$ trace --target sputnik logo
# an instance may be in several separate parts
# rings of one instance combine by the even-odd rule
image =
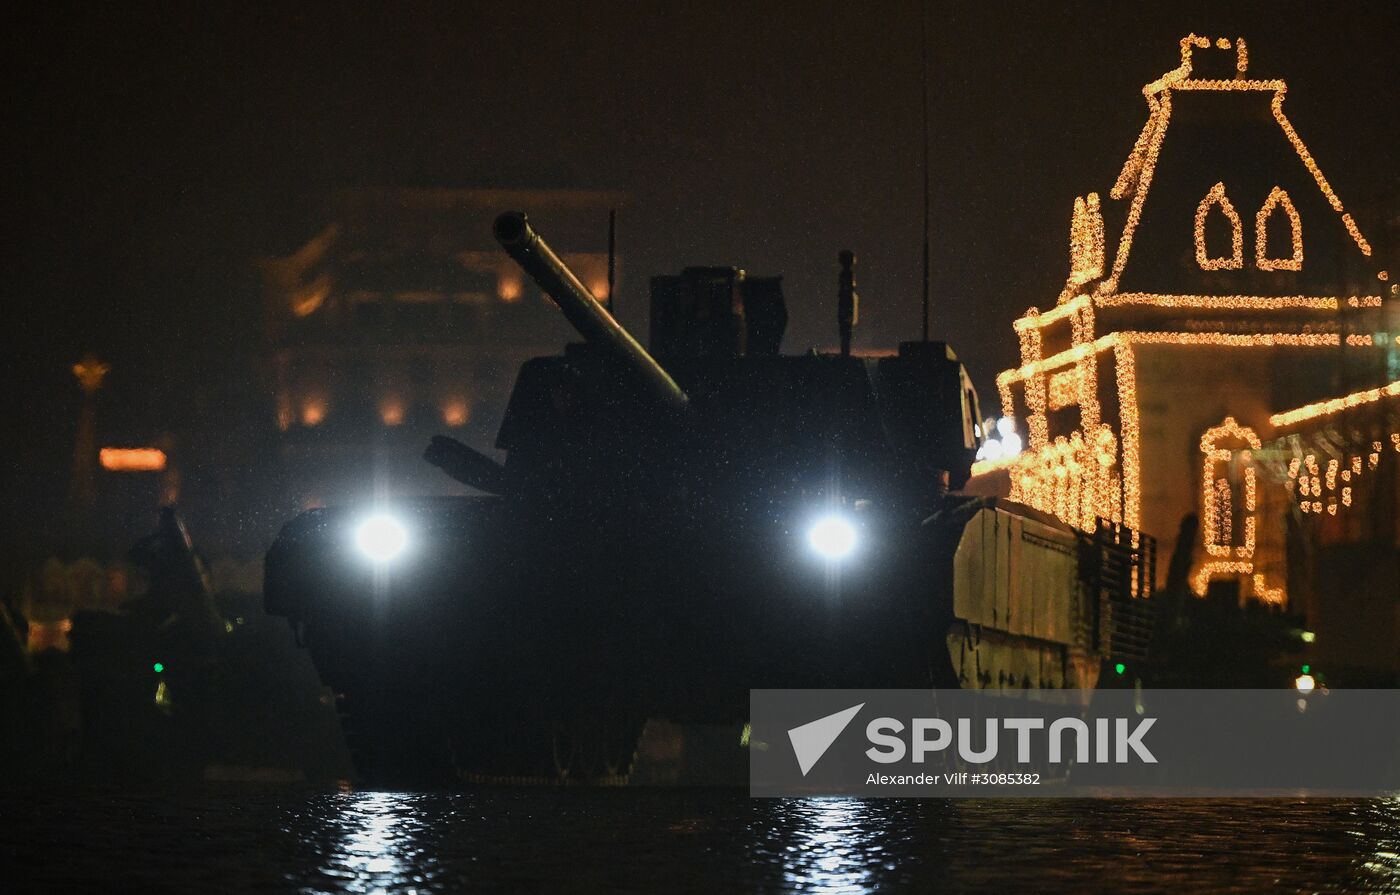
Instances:
[[[791,742],[803,776],[816,764],[863,707],[862,703],[791,729],[787,732]]]

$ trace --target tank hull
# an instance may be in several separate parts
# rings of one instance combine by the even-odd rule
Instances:
[[[802,524],[662,525],[539,517],[507,499],[469,499],[408,502],[395,508],[411,535],[411,547],[395,564],[373,565],[356,555],[350,534],[361,515],[353,509],[311,511],[288,525],[267,558],[267,609],[292,621],[324,680],[341,697],[347,736],[363,775],[371,783],[439,784],[466,777],[613,779],[625,775],[643,720],[656,717],[683,723],[744,723],[750,688],[888,687],[1093,688],[1104,653],[1094,634],[1094,604],[1079,566],[1079,536],[1050,518],[1004,502],[954,500],[928,519],[900,525],[871,515],[860,524],[861,548],[839,566],[812,555]]]

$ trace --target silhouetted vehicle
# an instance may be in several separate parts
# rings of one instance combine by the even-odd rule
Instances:
[[[778,354],[787,316],[779,281],[727,268],[694,268],[652,281],[651,355],[610,316],[518,213],[507,213],[494,226],[500,244],[558,305],[585,342],[523,364],[498,436],[504,465],[448,438],[434,439],[426,458],[487,496],[311,510],[286,525],[266,558],[266,607],[294,623],[326,683],[342,696],[346,732],[361,773],[370,784],[443,783],[462,775],[612,780],[627,774],[644,719],[743,723],[750,689],[760,687],[1093,687],[1130,594],[1150,587],[1149,562],[1127,533],[1106,527],[1091,537],[1024,506],[948,492],[965,482],[980,439],[978,399],[962,363],[941,342],[911,342],[877,358],[850,356],[847,345],[855,315],[853,257],[842,253],[841,353]]]

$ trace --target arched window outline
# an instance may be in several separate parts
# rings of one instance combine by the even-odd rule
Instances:
[[[1256,568],[1254,555],[1258,530],[1258,485],[1254,454],[1261,449],[1260,439],[1252,428],[1238,424],[1233,417],[1226,417],[1221,424],[1204,431],[1200,443],[1203,458],[1201,489],[1202,493],[1202,533],[1207,559],[1193,572],[1191,588],[1199,596],[1205,596],[1212,578],[1232,578],[1252,583],[1254,597],[1277,604],[1285,599],[1283,589],[1270,587],[1264,574]],[[1232,532],[1223,532],[1224,518],[1229,518]],[[1236,445],[1228,448],[1221,443],[1229,441]]]
[[[1204,540],[1208,553],[1215,556],[1248,560],[1254,552],[1256,525],[1256,474],[1252,454],[1261,448],[1261,441],[1251,428],[1239,425],[1233,417],[1227,417],[1220,425],[1207,430],[1202,437],[1200,446],[1203,456],[1203,504]],[[1238,509],[1230,515],[1238,515],[1243,524],[1237,536],[1222,539],[1216,527],[1220,516],[1216,486],[1222,477],[1233,488],[1239,488],[1243,499],[1235,501]],[[1219,443],[1228,440],[1243,442],[1243,447],[1221,448]],[[1229,468],[1237,457],[1242,461],[1236,469]]]
[[[1198,206],[1193,224],[1196,259],[1202,270],[1237,269],[1243,268],[1243,244],[1241,219],[1226,194],[1223,182],[1218,182],[1208,192]],[[1205,238],[1205,225],[1208,214],[1213,206],[1219,206],[1231,226],[1231,256],[1212,258],[1208,256]]]
[[[1255,217],[1255,263],[1259,269],[1269,271],[1277,270],[1296,271],[1301,270],[1303,261],[1303,249],[1301,220],[1287,192],[1276,185]],[[1291,258],[1273,258],[1268,255],[1268,221],[1281,206],[1290,224]]]

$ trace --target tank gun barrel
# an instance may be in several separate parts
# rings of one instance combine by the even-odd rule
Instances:
[[[506,212],[497,217],[493,228],[495,237],[505,250],[559,306],[565,317],[587,342],[597,346],[611,355],[645,393],[662,405],[678,411],[689,405],[686,394],[647,351],[624,329],[587,289],[531,226],[524,212]]]

